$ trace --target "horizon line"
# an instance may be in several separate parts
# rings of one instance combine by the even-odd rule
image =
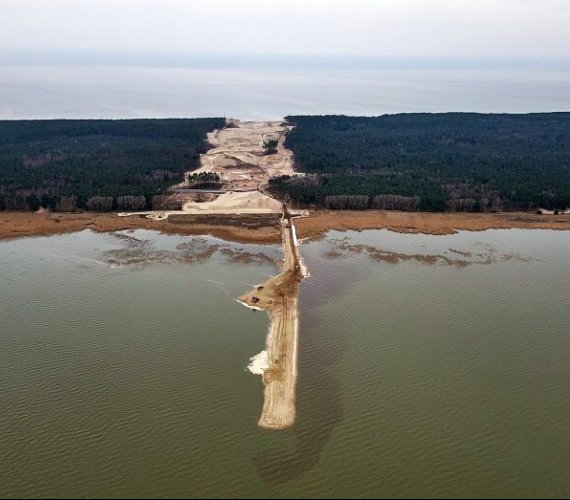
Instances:
[[[86,65],[90,64],[140,66],[146,65],[179,67],[191,64],[197,65],[202,64],[209,66],[220,62],[231,65],[253,65],[260,64],[265,66],[291,64],[308,64],[327,67],[339,62],[354,66],[368,66],[381,65],[388,68],[407,69],[438,68],[447,69],[454,68],[463,69],[488,67],[504,68],[506,63],[510,68],[540,66],[552,69],[563,69],[570,70],[570,57],[554,57],[493,55],[489,56],[473,55],[385,55],[342,53],[336,54],[314,53],[250,53],[214,52],[206,54],[187,51],[175,51],[129,50],[119,51],[92,49],[44,48],[36,47],[17,48],[4,48],[0,56],[0,65],[44,64],[49,65]]]

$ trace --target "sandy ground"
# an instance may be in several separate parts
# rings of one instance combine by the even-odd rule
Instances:
[[[209,215],[220,217],[225,216],[228,221],[234,217],[253,215],[281,215],[283,204],[274,198],[258,191],[251,191],[247,192],[226,192],[220,195],[216,195],[211,201],[189,201],[183,204],[182,210],[165,210],[141,212],[130,212],[118,213],[117,217],[143,217],[155,221],[168,221],[175,217],[186,216],[200,216],[205,217]],[[294,216],[308,216],[309,212],[305,210],[291,211]]]
[[[275,199],[258,191],[252,191],[250,192],[228,192],[214,196],[211,201],[188,201],[184,203],[181,210],[160,210],[141,212],[125,212],[116,214],[120,217],[125,217],[142,216],[157,221],[167,221],[171,216],[184,215],[205,215],[209,214],[216,215],[264,214],[281,214],[282,210],[282,203]]]
[[[266,352],[267,366],[263,367],[264,403],[258,425],[263,428],[274,430],[286,429],[294,424],[296,416],[296,389],[298,373],[298,356],[299,334],[298,307],[299,284],[308,275],[301,260],[298,247],[295,242],[294,227],[287,218],[281,222],[284,262],[282,272],[278,275],[239,298],[239,302],[252,308],[267,311],[270,318],[270,324]]]
[[[209,213],[282,213],[282,203],[258,191],[251,192],[228,192],[221,195],[211,202],[194,202],[186,203],[183,207],[183,211],[190,214]]]
[[[248,222],[255,219],[255,215],[187,215],[177,212],[167,220],[152,220],[143,216],[119,217],[115,214],[104,214],[82,213],[77,214],[53,213],[0,212],[0,239],[61,234],[90,229],[97,232],[109,232],[126,229],[147,228],[170,234],[209,234],[232,241],[244,242],[276,243],[281,241],[281,234],[275,218],[270,215],[259,215],[260,221],[252,224]],[[317,237],[332,229],[342,230],[387,229],[400,232],[435,234],[450,234],[460,230],[479,231],[490,229],[508,229],[512,228],[570,230],[570,215],[539,215],[523,213],[475,214],[446,213],[442,214],[397,212],[357,211],[343,212],[317,211],[311,213],[310,217],[295,219],[299,238]]]
[[[295,175],[293,153],[284,147],[285,136],[292,126],[280,121],[253,122],[230,120],[231,125],[208,134],[208,142],[212,145],[212,149],[200,156],[199,169],[186,173],[186,181],[173,188],[183,188],[188,187],[187,177],[194,173],[213,172],[219,175],[224,185],[223,190],[237,191],[242,190],[249,191],[259,189],[266,185],[271,177],[282,175]],[[277,140],[277,153],[266,156],[264,144],[270,140]]]
[[[282,203],[263,191],[272,177],[283,175],[302,175],[295,173],[293,153],[284,146],[286,135],[292,127],[284,122],[244,122],[237,120],[230,120],[225,128],[208,134],[208,141],[213,148],[201,156],[199,169],[186,173],[184,182],[171,188],[174,196],[183,201],[182,211],[156,211],[143,213],[150,219],[163,220],[180,213],[191,214],[251,214],[282,213]],[[191,193],[180,191],[189,187],[188,176],[192,174],[211,172],[218,174],[223,184],[220,190],[222,194],[210,191],[208,195],[210,199],[206,201],[197,199],[196,192]],[[277,141],[276,153],[266,154],[265,144],[270,140]],[[140,214],[123,213],[119,216],[131,216]]]

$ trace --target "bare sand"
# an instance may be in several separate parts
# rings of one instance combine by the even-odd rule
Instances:
[[[208,134],[208,141],[212,148],[200,157],[198,169],[186,173],[184,182],[173,188],[185,188],[189,186],[188,176],[195,173],[203,173],[210,172],[218,174],[223,184],[222,190],[237,190],[250,191],[262,188],[267,184],[270,178],[282,175],[295,175],[293,153],[284,146],[286,134],[292,129],[291,125],[281,121],[256,122],[235,120],[228,120],[226,127]],[[275,154],[266,154],[265,144],[271,140],[278,141]]]
[[[212,201],[208,202],[188,202],[183,207],[183,211],[189,214],[212,213],[222,213],[226,214],[231,213],[243,214],[248,213],[276,213],[281,214],[282,210],[282,203],[275,199],[258,191],[250,192],[227,192],[219,196]]]
[[[117,214],[123,217],[143,215],[157,221],[180,215],[201,215],[210,214],[217,215],[280,214],[282,210],[282,203],[263,191],[272,177],[286,174],[295,176],[293,153],[284,146],[286,135],[292,127],[284,122],[244,122],[237,120],[227,121],[226,127],[208,134],[208,140],[212,148],[200,156],[200,165],[197,170],[186,172],[184,182],[171,188],[172,195],[182,202],[182,209],[174,211],[155,211]],[[188,177],[196,173],[216,173],[222,181],[221,189],[204,193],[197,190],[184,191],[189,185]],[[274,141],[277,145],[274,151],[269,155],[266,146],[269,141]],[[304,210],[295,215],[305,214]]]
[[[265,386],[263,408],[258,424],[262,429],[279,430],[289,428],[294,424],[296,416],[296,389],[298,374],[298,357],[299,335],[298,306],[299,285],[307,273],[300,257],[292,220],[285,217],[281,223],[284,260],[282,272],[238,299],[239,302],[253,309],[266,310],[270,318],[270,325],[266,350],[263,354],[266,366],[257,368],[263,369],[263,381]]]
[[[272,177],[283,175],[295,175],[293,153],[284,146],[285,139],[292,126],[282,121],[254,122],[228,120],[225,128],[208,133],[208,141],[212,148],[200,156],[198,169],[186,172],[185,179],[182,183],[171,188],[173,193],[185,199],[182,210],[186,214],[210,213],[219,214],[280,213],[282,209],[281,203],[263,191]],[[196,196],[196,192],[184,193],[183,189],[190,187],[189,176],[198,173],[214,173],[218,175],[222,184],[220,190],[223,194],[211,193],[212,199],[205,201]],[[166,218],[170,213],[148,213],[149,218]],[[269,141],[275,141],[277,147],[269,153],[266,147]]]

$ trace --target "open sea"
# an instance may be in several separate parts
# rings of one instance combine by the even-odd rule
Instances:
[[[130,60],[110,62],[103,58],[88,61],[80,58],[56,60],[4,57],[0,53],[0,119],[99,118],[145,118],[222,116],[256,120],[276,119],[295,114],[321,114],[378,115],[387,113],[460,111],[513,113],[570,111],[570,63],[446,61],[326,61],[308,59],[276,61],[221,58],[217,60],[164,61],[158,60],[129,64]]]

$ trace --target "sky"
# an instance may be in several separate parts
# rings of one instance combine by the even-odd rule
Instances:
[[[568,58],[570,53],[570,0],[226,0],[0,0],[0,50],[59,50],[117,52],[213,54],[292,55],[358,55],[368,57],[446,57]]]

